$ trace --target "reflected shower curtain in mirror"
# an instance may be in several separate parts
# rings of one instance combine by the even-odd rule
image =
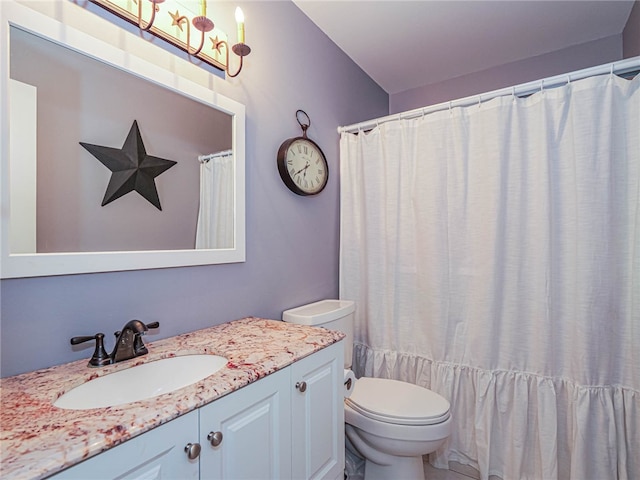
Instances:
[[[604,74],[542,91],[525,98],[499,97],[485,103],[382,124],[366,134],[341,133],[341,221],[340,298],[356,300],[354,368],[357,374],[400,379],[431,388],[452,402],[453,433],[429,461],[444,469],[451,460],[477,468],[485,480],[492,473],[506,479],[640,479],[640,212],[640,77],[631,81]]]
[[[234,176],[233,153],[216,157],[200,163],[200,205],[197,224],[196,239],[196,249],[209,249],[232,248],[234,244],[234,194],[233,190]]]

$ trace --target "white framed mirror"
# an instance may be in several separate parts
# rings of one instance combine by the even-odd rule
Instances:
[[[0,67],[0,122],[1,278],[15,278],[240,262],[245,261],[245,106],[174,73],[12,1],[0,2],[2,59]],[[135,120],[147,154],[176,162],[152,180],[159,200],[156,206],[138,188],[106,201],[113,173],[80,143],[122,149]],[[127,41],[146,42],[134,37]],[[198,157],[211,159],[204,164]]]

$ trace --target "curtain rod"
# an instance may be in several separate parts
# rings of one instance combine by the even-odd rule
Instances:
[[[232,155],[233,151],[234,150],[228,149],[230,150],[221,151],[219,152],[206,155],[199,155],[197,160],[201,163],[205,163],[212,159]]]
[[[640,56],[576,71],[497,90],[437,104],[382,117],[347,126],[338,127],[338,133],[353,133],[363,130],[368,130],[382,123],[397,120],[415,118],[427,114],[452,108],[472,105],[501,96],[512,95],[520,96],[532,94],[544,88],[551,88],[589,77],[604,74],[622,74],[640,69]]]

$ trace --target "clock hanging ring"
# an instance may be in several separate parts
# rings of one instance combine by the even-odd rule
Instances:
[[[302,110],[296,110],[296,119],[302,130],[302,136],[290,138],[281,143],[277,156],[277,164],[279,173],[284,183],[290,190],[299,195],[304,196],[316,195],[324,189],[327,183],[329,173],[326,158],[320,147],[312,140],[307,137],[307,131],[311,124],[309,116]]]

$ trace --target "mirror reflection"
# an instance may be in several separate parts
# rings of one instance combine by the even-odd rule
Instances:
[[[232,116],[193,99],[12,26],[10,36],[10,146],[11,179],[10,253],[98,252],[234,248],[234,158],[232,148]],[[142,186],[131,170],[117,175],[79,142],[123,151],[134,121],[138,127],[146,155],[176,162],[172,167],[152,177],[150,185]],[[103,205],[110,182],[119,182],[129,191]],[[155,187],[160,208],[141,192]]]

